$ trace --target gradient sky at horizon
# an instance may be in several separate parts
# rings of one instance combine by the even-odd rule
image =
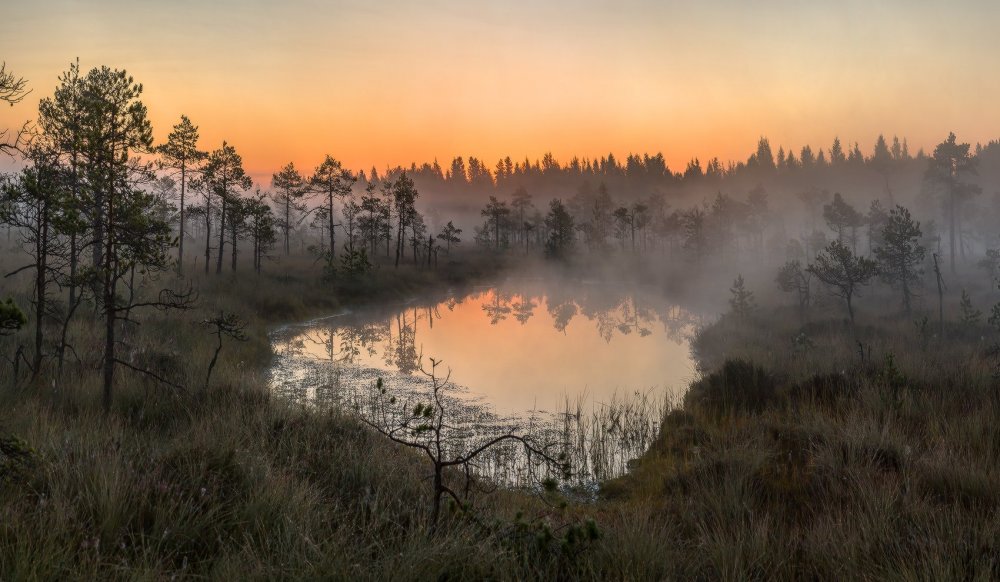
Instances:
[[[77,55],[84,70],[101,65],[127,69],[142,84],[157,139],[162,139],[183,112],[201,127],[203,150],[217,147],[224,138],[239,149],[249,170],[265,184],[273,171],[290,160],[309,172],[328,152],[355,169],[475,156],[492,166],[502,156],[539,158],[549,150],[559,159],[662,151],[675,171],[691,158],[745,159],[762,134],[774,145],[828,147],[835,135],[868,151],[878,134],[907,136],[913,150],[931,147],[952,131],[971,143],[1000,137],[1000,75],[996,75],[1000,40],[994,29],[1000,18],[1000,2],[962,0],[945,3],[920,0],[809,2],[786,0],[737,1],[573,0],[483,2],[447,0],[217,1],[38,0],[10,3],[0,9],[4,24],[0,53],[8,68],[27,78],[34,93],[15,108],[0,108],[0,127],[11,127],[35,115],[38,98],[51,95],[59,75]]]

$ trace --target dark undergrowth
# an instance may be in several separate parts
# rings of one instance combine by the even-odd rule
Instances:
[[[739,578],[988,580],[1000,578],[1000,381],[989,329],[946,328],[946,337],[925,342],[908,321],[886,319],[859,330],[857,339],[836,322],[817,323],[801,328],[770,312],[747,321],[728,316],[702,332],[694,344],[705,374],[692,385],[682,407],[667,414],[659,439],[630,475],[604,487],[607,497],[650,507],[650,511],[682,532],[676,541],[703,555],[707,577]]]

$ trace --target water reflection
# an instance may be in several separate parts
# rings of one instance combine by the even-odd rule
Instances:
[[[271,336],[276,357],[271,374],[274,389],[285,396],[319,406],[335,406],[370,414],[374,382],[381,377],[397,402],[421,401],[429,387],[419,370],[431,358],[443,360],[456,387],[449,406],[458,408],[454,430],[464,439],[525,426],[559,437],[572,461],[580,484],[620,475],[655,437],[665,401],[680,394],[694,374],[687,339],[698,321],[693,315],[653,293],[642,293],[601,285],[549,286],[539,283],[520,283],[342,314],[280,329]],[[500,449],[479,468],[497,482],[516,483],[526,463]]]
[[[453,380],[475,398],[481,399],[508,415],[540,409],[558,410],[585,394],[599,402],[621,393],[660,391],[684,387],[694,374],[686,339],[696,322],[695,316],[656,296],[602,285],[547,286],[524,283],[485,289],[436,300],[414,301],[407,305],[367,309],[285,328],[274,334],[273,343],[277,357],[274,387],[295,398],[312,398],[314,387],[332,388],[361,377],[390,374],[405,383],[418,371],[422,357],[440,358],[453,372]]]

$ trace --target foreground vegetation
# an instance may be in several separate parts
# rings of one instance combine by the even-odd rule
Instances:
[[[959,579],[986,580],[1000,576],[1000,421],[1000,383],[995,332],[973,323],[948,325],[944,337],[924,333],[910,321],[887,317],[871,320],[852,334],[848,322],[825,319],[800,326],[786,313],[766,311],[749,318],[730,315],[700,333],[694,348],[706,375],[692,386],[682,408],[667,415],[658,441],[632,474],[606,489],[607,495],[652,506],[680,529],[679,541],[693,542],[718,569],[712,573],[732,577]]]
[[[185,386],[201,386],[215,340],[196,321],[224,304],[248,313],[248,342],[226,344],[209,391],[175,390],[136,374],[120,386],[109,414],[99,405],[102,379],[96,366],[77,365],[66,379],[12,386],[7,367],[0,392],[0,514],[0,571],[8,579],[183,578],[521,579],[830,578],[994,579],[1000,574],[1000,472],[1000,395],[992,331],[975,323],[948,323],[945,342],[908,321],[862,312],[853,331],[848,320],[819,318],[800,326],[784,308],[758,308],[745,315],[730,314],[701,331],[693,346],[703,373],[682,404],[667,414],[659,439],[627,476],[603,485],[598,499],[580,500],[559,491],[500,491],[477,495],[468,508],[449,506],[436,530],[432,525],[427,462],[336,411],[307,410],[270,395],[262,371],[270,359],[265,330],[276,321],[299,318],[366,298],[389,299],[438,285],[474,280],[471,273],[453,273],[452,280],[423,271],[385,269],[372,274],[366,290],[328,292],[321,281],[289,275],[197,280],[205,313],[151,317],[130,339]],[[101,352],[79,354],[97,364]]]

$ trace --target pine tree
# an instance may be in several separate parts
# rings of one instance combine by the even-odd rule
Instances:
[[[316,169],[313,175],[309,180],[310,185],[323,195],[328,219],[328,232],[330,239],[330,246],[331,260],[336,256],[335,233],[335,221],[334,202],[338,199],[342,201],[347,196],[351,194],[353,186],[357,179],[350,171],[342,167],[341,163],[328,154],[324,160]]]
[[[853,206],[844,201],[840,193],[835,193],[832,203],[823,206],[823,215],[828,225],[832,230],[836,231],[840,242],[844,242],[847,229],[851,229],[851,235],[852,249],[856,250],[856,229],[865,223],[863,217]]]
[[[403,171],[392,185],[391,190],[392,208],[395,212],[397,229],[395,262],[393,266],[398,267],[404,251],[404,241],[406,229],[415,218],[416,214],[415,202],[419,195],[412,179]]]
[[[437,236],[438,239],[444,241],[446,246],[446,254],[450,254],[450,246],[459,244],[461,240],[458,235],[462,234],[462,229],[455,227],[452,221],[449,221],[442,229],[442,230]]]
[[[299,212],[303,211],[302,200],[306,194],[306,183],[301,173],[295,168],[294,163],[289,163],[278,172],[272,175],[272,186],[275,190],[274,200],[283,211],[281,226],[283,233],[284,252],[287,257],[290,253],[290,232],[292,225],[293,212]]]
[[[851,249],[838,240],[834,240],[824,250],[818,253],[814,263],[808,266],[807,271],[813,274],[821,281],[829,286],[833,293],[844,299],[852,326],[854,322],[853,298],[857,293],[859,287],[867,284],[878,272],[877,264],[872,260],[855,255]]]
[[[192,124],[187,116],[182,115],[180,123],[174,126],[165,143],[156,148],[156,152],[160,154],[162,167],[170,168],[180,173],[180,181],[178,255],[178,271],[183,272],[185,232],[186,192],[189,181],[189,175],[198,171],[198,165],[208,154],[197,149],[197,144],[199,137],[198,128]]]
[[[84,149],[86,145],[83,120],[84,95],[78,59],[59,78],[60,83],[52,97],[43,98],[39,103],[39,125],[48,155],[57,157],[55,161],[66,167],[70,198],[66,201],[79,217],[84,207],[85,185],[83,166],[86,153]],[[67,281],[69,305],[77,305],[79,260],[83,245],[81,239],[86,231],[86,224],[81,220],[77,230],[69,233],[69,274]]]
[[[378,194],[378,184],[374,181],[369,181],[361,198],[361,209],[365,214],[360,218],[359,225],[362,237],[368,242],[371,257],[374,258],[376,254],[376,246],[387,227],[385,215],[387,208],[385,200]]]
[[[755,302],[752,292],[746,289],[743,276],[740,273],[735,280],[730,290],[731,296],[729,302],[732,312],[737,316],[743,318],[747,317],[755,308]]]
[[[832,145],[829,151],[830,164],[834,166],[838,166],[846,162],[846,158],[839,137],[835,137]]]
[[[60,228],[60,215],[66,211],[68,199],[62,186],[63,178],[59,167],[42,158],[35,158],[32,166],[24,169],[16,179],[4,187],[0,199],[0,222],[16,229],[18,233],[19,245],[24,254],[31,258],[31,263],[9,274],[30,270],[33,275],[32,315],[34,320],[34,353],[31,365],[33,380],[40,373],[43,359],[45,321],[50,318],[52,291],[61,280],[59,264],[65,255],[67,245]]]
[[[481,215],[487,218],[492,225],[491,229],[494,234],[494,246],[495,250],[499,251],[501,246],[501,228],[507,218],[511,212],[505,201],[500,201],[494,196],[490,196],[488,203],[481,211]]]
[[[967,326],[973,326],[979,323],[982,316],[982,312],[974,307],[971,301],[971,297],[965,289],[963,289],[961,298],[960,307],[962,314],[962,323]]]
[[[885,223],[889,220],[889,215],[882,206],[880,201],[877,199],[872,201],[868,213],[864,219],[868,227],[868,246],[869,256],[873,253],[875,248],[882,245],[882,233]]]
[[[781,290],[785,292],[792,292],[796,293],[801,316],[804,316],[805,311],[809,306],[811,298],[810,295],[811,290],[810,283],[811,273],[801,267],[801,263],[797,260],[792,260],[787,262],[780,268],[776,277],[776,282]]]
[[[244,207],[247,219],[247,230],[252,241],[253,255],[253,267],[256,273],[261,273],[263,260],[277,241],[274,216],[271,208],[266,201],[267,195],[258,189],[255,195],[245,200]]]
[[[6,63],[0,63],[0,102],[13,106],[22,101],[30,91],[27,87],[27,80],[6,69]],[[0,152],[10,155],[14,152],[18,151],[21,140],[28,131],[28,124],[26,123],[10,143],[7,139],[8,129],[0,129]]]
[[[573,219],[560,199],[554,199],[550,204],[550,210],[543,221],[548,232],[545,246],[545,253],[547,257],[558,259],[565,259],[572,253],[574,245],[574,235],[575,227]]]
[[[893,205],[893,196],[889,181],[889,173],[892,168],[894,157],[889,148],[883,135],[880,134],[873,149],[873,153],[869,161],[869,166],[881,175],[884,181],[884,190],[890,205]]]
[[[251,178],[247,176],[242,165],[242,159],[233,146],[224,141],[220,148],[210,153],[202,170],[202,177],[203,187],[213,195],[219,202],[219,219],[220,223],[219,240],[217,255],[216,273],[221,274],[227,233],[226,222],[230,215],[229,205],[238,198],[240,192],[248,190],[252,184]],[[205,269],[207,274],[209,268],[210,248],[210,241],[206,239],[206,258]]]
[[[802,147],[800,154],[800,163],[803,168],[809,168],[813,166],[816,162],[816,160],[812,149],[808,144]],[[820,151],[821,156],[823,151]]]
[[[892,285],[900,287],[903,297],[904,312],[911,313],[912,285],[918,282],[923,273],[922,264],[925,257],[925,248],[918,243],[922,235],[919,222],[913,220],[908,209],[898,205],[891,210],[882,230],[882,245],[875,248],[874,253],[880,265],[879,272],[884,281]]]
[[[758,142],[757,149],[751,158],[748,164],[758,167],[766,171],[771,171],[775,169],[776,165],[769,141],[766,137],[761,137]]]
[[[107,244],[106,231],[107,212],[121,189],[127,195],[131,185],[148,180],[151,167],[138,159],[137,154],[150,152],[152,144],[152,128],[147,116],[147,109],[140,99],[144,88],[125,72],[104,66],[90,71],[80,82],[80,112],[79,119],[88,199],[84,201],[92,226],[93,266],[98,270],[102,269]]]
[[[524,224],[527,214],[532,205],[532,198],[527,189],[522,186],[516,189],[512,195],[511,202],[512,212],[517,214],[517,224],[516,226],[518,235],[521,241],[525,242],[525,247],[527,247]]]
[[[950,265],[953,275],[956,271],[956,250],[960,246],[958,218],[959,207],[967,200],[982,191],[979,186],[962,180],[963,176],[977,174],[978,160],[969,154],[970,143],[958,144],[954,133],[950,133],[947,139],[938,145],[929,159],[925,178],[931,183],[938,186],[945,200],[945,205],[948,216]]]

